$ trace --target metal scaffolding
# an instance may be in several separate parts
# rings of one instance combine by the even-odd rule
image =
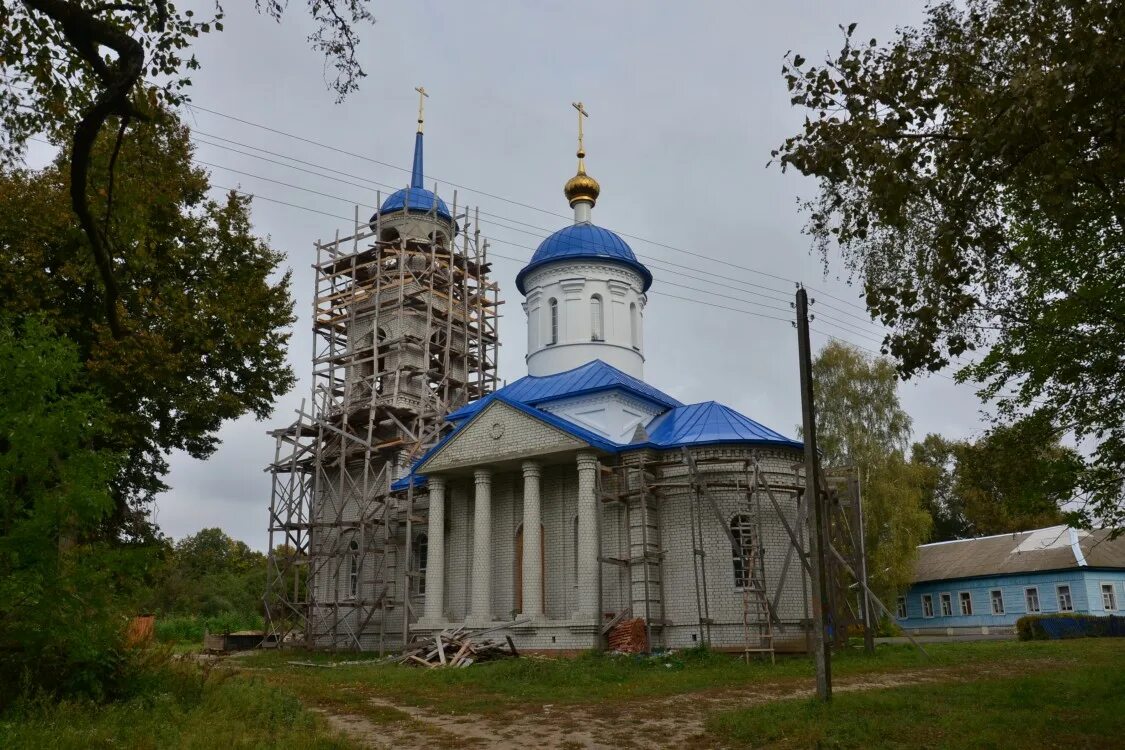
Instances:
[[[404,209],[362,222],[357,208],[353,233],[316,244],[313,314],[313,383],[311,404],[303,404],[293,425],[269,433],[276,439],[275,458],[268,468],[272,475],[265,610],[268,631],[281,642],[326,649],[393,649],[404,643],[424,588],[424,548],[414,549],[416,527],[426,524],[428,506],[424,489],[391,490],[391,486],[447,429],[446,414],[496,389],[499,307],[498,286],[489,279],[488,244],[481,239],[477,212],[458,215],[456,192],[451,219],[438,214],[435,198],[426,212]]]

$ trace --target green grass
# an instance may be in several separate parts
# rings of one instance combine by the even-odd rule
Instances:
[[[1051,669],[1018,676],[918,685],[837,694],[828,706],[813,700],[788,700],[710,716],[707,730],[731,745],[749,747],[800,748],[1044,748],[1048,747],[1105,748],[1120,742],[1120,724],[1125,711],[1125,644],[1106,641],[1084,641],[1085,651],[1104,651],[1104,658],[1079,658]]]
[[[137,687],[134,698],[106,704],[68,701],[24,700],[0,718],[0,746],[10,750],[122,747],[127,748],[250,748],[281,747],[332,750],[352,747],[327,728],[323,720],[306,709],[292,692],[266,684],[257,678],[204,673],[194,665],[164,669]]]
[[[164,642],[202,642],[205,631],[212,633],[221,633],[245,630],[260,630],[264,628],[264,620],[258,613],[227,612],[209,616],[191,615],[168,615],[158,617],[154,625],[154,634],[157,641]]]
[[[328,669],[287,665],[291,659],[327,663],[365,658],[358,654],[311,654],[285,651],[262,653],[241,661],[247,666],[268,669],[270,683],[286,686],[319,705],[346,703],[359,711],[369,697],[393,698],[396,703],[432,708],[449,713],[497,713],[514,707],[550,704],[602,703],[728,688],[751,684],[808,684],[814,676],[811,661],[804,657],[779,657],[776,665],[757,663],[748,665],[729,655],[697,651],[681,652],[666,658],[626,657],[590,654],[574,659],[547,659],[525,658],[484,663],[460,670],[431,670],[377,662]],[[996,641],[959,644],[937,644],[927,647],[928,657],[909,646],[880,646],[872,658],[853,648],[834,657],[835,674],[840,677],[870,673],[936,669],[976,669],[989,664],[1002,664],[1015,669],[1076,657],[1091,651],[1093,641],[1039,642]]]

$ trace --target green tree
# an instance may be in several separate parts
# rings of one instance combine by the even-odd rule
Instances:
[[[864,530],[869,576],[872,587],[881,597],[901,590],[911,580],[917,545],[925,542],[932,522],[922,503],[922,490],[927,474],[924,469],[905,460],[904,451],[909,442],[911,420],[898,402],[896,369],[886,359],[869,357],[857,348],[837,342],[830,342],[818,354],[812,365],[818,444],[822,452],[822,464],[827,468],[854,466],[859,473],[864,503]]]
[[[244,542],[229,537],[219,528],[208,528],[182,539],[165,549],[164,564],[153,587],[149,608],[164,614],[211,616],[232,613],[243,616],[260,614],[262,593],[266,571],[266,556],[249,548]]]
[[[911,462],[926,469],[922,487],[923,506],[927,509],[933,521],[933,527],[929,541],[945,541],[969,537],[974,533],[965,513],[965,504],[962,494],[956,489],[958,452],[967,444],[962,441],[950,440],[931,432],[919,443],[914,443],[911,455]]]
[[[100,697],[121,677],[126,661],[122,637],[126,605],[135,577],[143,573],[144,557],[123,548],[110,549],[98,540],[97,527],[114,509],[109,484],[118,469],[120,457],[94,447],[106,426],[104,402],[86,386],[77,348],[35,316],[18,324],[0,316],[0,484],[0,685],[0,709],[26,688],[58,694],[80,693]]]
[[[892,330],[883,344],[905,376],[941,368],[972,349],[984,352],[957,377],[977,382],[984,399],[997,399],[999,418],[1010,423],[1033,413],[1091,443],[1091,460],[1080,481],[1090,501],[1081,517],[1085,522],[1125,523],[1122,483],[1125,466],[1125,306],[1125,92],[1125,7],[1114,0],[946,0],[928,5],[922,28],[899,28],[890,42],[861,41],[853,23],[845,31],[843,49],[817,65],[793,53],[782,70],[794,104],[807,112],[804,128],[773,152],[783,169],[791,167],[816,179],[819,191],[807,204],[808,230],[826,261],[835,247],[862,283],[869,312]]]
[[[292,317],[289,274],[278,272],[283,257],[251,233],[248,199],[231,194],[220,202],[208,198],[208,175],[191,165],[191,148],[186,128],[167,115],[157,123],[140,128],[118,149],[109,135],[99,141],[93,153],[92,173],[104,181],[115,158],[118,172],[113,193],[117,204],[110,226],[118,246],[127,249],[114,265],[120,291],[119,307],[130,322],[130,336],[115,337],[101,316],[99,271],[70,212],[68,154],[43,171],[10,170],[0,174],[0,311],[20,319],[39,314],[78,345],[87,384],[105,397],[107,430],[98,435],[104,448],[127,457],[114,479],[115,513],[108,521],[114,531],[136,536],[148,533],[144,511],[154,494],[165,489],[166,453],[178,448],[202,459],[215,450],[219,425],[246,413],[267,417],[277,396],[290,388],[295,379],[284,358]],[[109,193],[94,195],[94,205],[105,212]]]
[[[117,304],[122,291],[115,267],[125,251],[111,230],[109,199],[101,213],[91,204],[91,194],[103,190],[112,198],[114,189],[112,157],[108,171],[110,179],[96,180],[91,172],[95,147],[107,123],[117,121],[116,148],[120,147],[130,123],[149,122],[163,110],[186,101],[191,72],[200,65],[190,50],[191,41],[203,33],[222,31],[223,3],[215,2],[215,16],[200,20],[191,9],[181,10],[167,0],[134,3],[73,0],[22,0],[0,3],[0,69],[9,83],[0,104],[0,165],[15,164],[29,137],[44,132],[68,146],[69,199],[99,274],[105,322],[116,338],[129,334],[133,324]],[[372,21],[366,0],[307,0],[307,9],[317,26],[309,41],[338,73],[331,85],[341,98],[354,89],[364,73],[356,57],[357,25]],[[280,21],[288,3],[281,0],[255,0],[255,8]],[[145,82],[146,75],[160,82]]]
[[[964,443],[957,447],[956,480],[954,491],[963,506],[967,526],[974,536],[1012,532],[1054,525],[1065,521],[1062,506],[1071,500],[1082,466],[1081,457],[1073,450],[1060,445],[1056,430],[1045,420],[1028,419],[1012,425],[996,428],[974,443]]]

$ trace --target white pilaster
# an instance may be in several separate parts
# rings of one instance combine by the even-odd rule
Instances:
[[[541,526],[540,478],[541,472],[539,465],[531,461],[525,461],[522,465],[524,485],[523,514],[523,548],[521,552],[522,568],[522,615],[534,618],[542,617],[543,572],[541,563],[542,555],[540,530]]]
[[[473,555],[470,610],[468,619],[477,624],[491,622],[492,618],[491,603],[491,585],[492,581],[491,560],[492,547],[491,536],[491,470],[479,469],[474,472],[475,485]]]
[[[598,552],[599,545],[598,530],[598,501],[596,493],[596,475],[598,463],[596,456],[592,453],[586,451],[577,453],[578,483],[577,510],[578,524],[578,545],[577,554],[578,580],[577,615],[583,618],[596,618],[598,614],[599,587]]]
[[[424,609],[424,621],[437,623],[444,620],[445,527],[445,479],[436,476],[429,478],[429,521],[427,529],[428,540],[426,580],[426,591]]]

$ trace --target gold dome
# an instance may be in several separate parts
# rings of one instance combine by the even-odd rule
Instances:
[[[565,183],[564,193],[572,208],[578,201],[588,201],[591,205],[595,204],[600,192],[600,186],[597,180],[587,174],[584,167],[584,152],[579,151],[578,156],[579,160],[578,173]]]

